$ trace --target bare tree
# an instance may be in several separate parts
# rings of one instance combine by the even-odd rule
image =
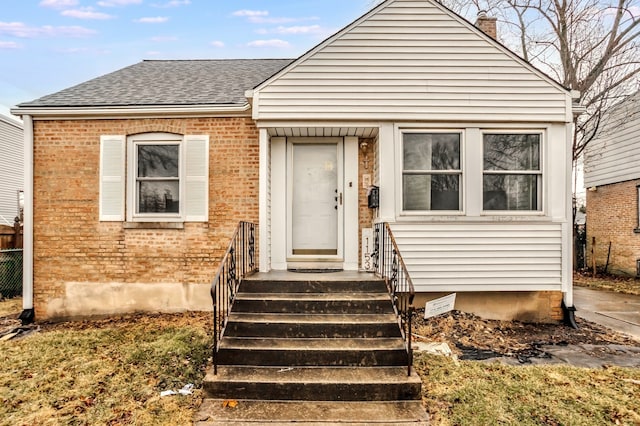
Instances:
[[[482,9],[497,17],[501,25],[501,41],[523,57],[567,87],[581,93],[580,101],[587,111],[575,120],[575,130],[573,144],[573,156],[574,162],[580,158],[589,142],[595,137],[600,126],[603,114],[622,97],[638,90],[640,83],[640,0],[443,0],[445,5],[473,20],[473,9]]]

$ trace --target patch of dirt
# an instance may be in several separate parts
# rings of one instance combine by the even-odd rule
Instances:
[[[598,272],[595,276],[591,273],[587,271],[573,273],[573,278],[574,285],[584,287],[604,290],[627,294],[640,295],[640,279],[634,277],[620,276]]]
[[[522,363],[533,357],[548,357],[540,347],[547,345],[557,345],[561,346],[586,344],[595,345],[604,345],[613,344],[640,347],[640,342],[594,323],[576,317],[577,330],[563,324],[524,323],[515,321],[486,320],[472,314],[456,311],[424,320],[424,310],[418,310],[413,326],[414,340],[421,340],[429,342],[445,342],[460,359],[474,359],[478,360],[504,356],[518,358]]]
[[[171,326],[179,328],[188,324],[201,324],[212,328],[213,314],[206,312],[180,312],[182,313],[168,314],[136,313],[99,318],[91,318],[74,321],[50,322],[38,322],[44,331],[59,330],[59,329],[72,330],[98,329],[127,327],[134,324],[141,325],[149,325],[154,327],[163,326]]]
[[[18,313],[7,315],[0,315],[0,339],[6,335],[18,331],[20,335],[33,329],[39,332],[44,332],[58,330],[90,330],[110,328],[125,328],[135,325],[146,325],[152,328],[173,326],[179,328],[189,325],[200,324],[207,330],[212,329],[212,314],[205,312],[188,312],[172,314],[160,314],[138,313],[100,318],[92,318],[74,321],[44,322],[38,321],[34,324],[22,327],[21,321],[17,319]]]

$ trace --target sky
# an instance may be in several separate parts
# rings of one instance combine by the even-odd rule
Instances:
[[[0,115],[11,116],[9,110],[22,102],[30,101],[147,59],[295,58],[368,11],[376,1],[370,0],[94,0],[0,0]]]

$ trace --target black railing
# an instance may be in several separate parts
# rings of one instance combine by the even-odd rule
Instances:
[[[413,284],[388,223],[376,223],[374,233],[374,250],[371,256],[376,273],[385,280],[400,326],[405,343],[408,359],[408,375],[410,375],[413,361],[413,352],[411,338],[412,317],[415,311],[413,304],[415,293]]]
[[[244,277],[253,273],[257,270],[257,263],[255,259],[255,224],[247,222],[240,222],[222,259],[211,288],[211,295],[213,302],[213,321],[214,331],[213,356],[214,374],[217,374],[217,359],[219,343],[223,335],[230,311],[239,287],[240,283]]]

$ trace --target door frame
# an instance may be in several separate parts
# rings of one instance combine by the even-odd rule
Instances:
[[[345,169],[344,152],[344,138],[340,137],[292,137],[287,139],[287,193],[286,197],[287,201],[287,217],[286,221],[287,227],[287,241],[286,245],[287,249],[286,257],[288,262],[298,262],[302,261],[319,262],[329,261],[334,262],[344,262],[344,187],[345,183],[344,174]],[[304,144],[319,144],[336,145],[337,189],[337,197],[343,202],[337,201],[338,210],[337,215],[337,255],[307,255],[293,254],[293,189],[294,185],[293,172],[293,165],[294,145],[301,145]]]
[[[260,272],[266,272],[273,270],[285,270],[289,267],[287,257],[287,137],[269,136],[267,129],[261,129],[260,206]],[[344,154],[344,179],[343,192],[344,220],[343,261],[339,262],[343,269],[357,271],[359,267],[359,205],[358,198],[359,184],[358,171],[359,139],[355,136],[344,136],[343,140]]]

